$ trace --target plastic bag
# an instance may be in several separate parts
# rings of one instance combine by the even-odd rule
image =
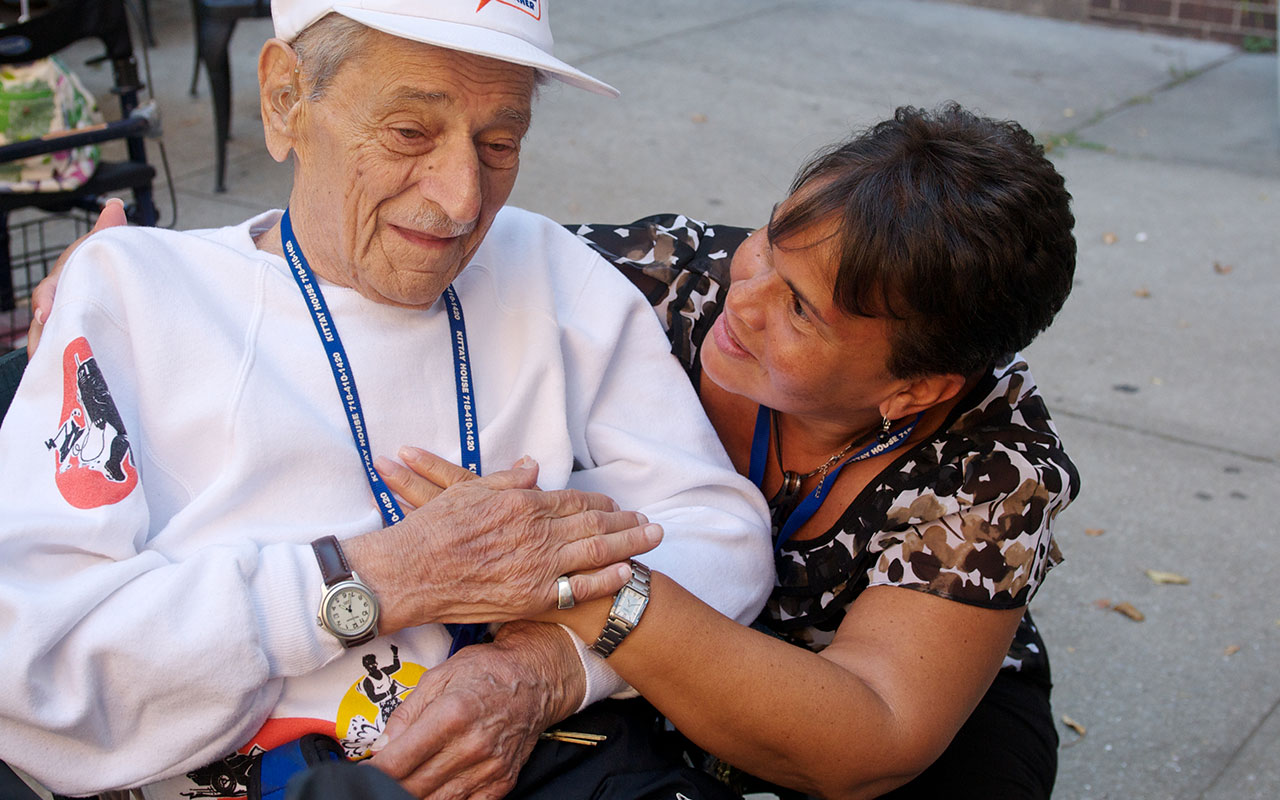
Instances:
[[[0,66],[0,145],[57,133],[89,127],[104,122],[95,100],[76,75],[55,56],[25,64]],[[100,150],[96,144],[0,164],[0,191],[55,192],[74,190],[89,180],[100,160]]]

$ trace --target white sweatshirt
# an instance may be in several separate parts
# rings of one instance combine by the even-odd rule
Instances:
[[[131,227],[97,234],[74,253],[59,285],[55,310],[0,432],[0,757],[66,795],[149,784],[148,797],[208,796],[212,776],[198,769],[233,752],[267,748],[312,730],[332,734],[358,755],[376,738],[398,697],[447,654],[449,637],[439,624],[406,630],[346,651],[315,622],[323,581],[308,542],[327,533],[344,539],[382,527],[319,336],[284,260],[256,249],[251,237],[274,224],[280,212],[269,212],[232,228],[184,233]],[[539,486],[603,492],[665,526],[666,540],[644,559],[740,622],[754,618],[773,582],[765,505],[753,486],[734,472],[644,298],[615,270],[551,220],[506,207],[455,284],[464,309],[485,472],[504,469],[527,453],[540,463]],[[425,312],[378,304],[350,289],[322,284],[364,407],[373,454],[394,458],[399,445],[416,444],[457,462],[460,451],[451,335],[441,300]],[[592,700],[618,685],[589,674]],[[383,675],[374,681],[361,660],[370,655]]]

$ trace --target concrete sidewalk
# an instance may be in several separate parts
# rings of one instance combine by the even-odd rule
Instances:
[[[1080,252],[1077,285],[1056,325],[1027,353],[1085,481],[1083,495],[1058,521],[1065,564],[1056,569],[1033,605],[1054,659],[1056,712],[1079,723],[1083,736],[1064,725],[1057,799],[1280,798],[1280,595],[1273,586],[1280,560],[1280,371],[1280,140],[1275,55],[1249,55],[1227,46],[916,0],[674,0],[561,2],[552,9],[559,55],[624,91],[616,102],[551,85],[543,93],[513,202],[565,221],[619,222],[666,210],[737,224],[762,224],[801,160],[816,148],[905,104],[930,106],[950,98],[989,115],[1016,119],[1048,142],[1075,198]],[[188,98],[192,34],[186,1],[153,2],[160,43],[151,55],[183,228],[226,224],[285,201],[289,170],[271,162],[262,147],[254,74],[257,48],[271,32],[268,20],[242,22],[234,40],[236,96],[228,194],[213,195],[211,117],[205,84],[198,99]],[[1157,585],[1144,570],[1181,573],[1190,585]],[[1146,615],[1139,623],[1108,607],[1127,601]]]

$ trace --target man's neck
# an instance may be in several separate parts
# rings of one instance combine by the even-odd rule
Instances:
[[[253,237],[255,246],[260,250],[284,258],[284,252],[281,237],[281,223],[279,219],[272,226],[264,231],[257,234]]]
[[[305,231],[299,231],[299,218],[290,211],[290,217],[295,237],[307,258],[308,266],[316,277],[334,285],[351,287],[351,283],[329,269],[323,261],[317,261],[302,245],[302,241],[305,237]],[[255,245],[259,250],[276,255],[287,261],[282,240],[282,218],[269,228],[253,237]]]

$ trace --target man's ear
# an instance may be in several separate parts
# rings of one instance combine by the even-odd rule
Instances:
[[[296,141],[295,127],[301,94],[297,69],[298,62],[296,54],[292,47],[280,39],[272,38],[265,43],[259,55],[258,73],[260,89],[260,104],[267,149],[276,162],[285,162]]]
[[[930,375],[904,381],[902,388],[883,402],[880,407],[881,415],[891,420],[896,420],[917,414],[939,404],[944,403],[956,397],[965,386],[966,380],[964,376],[957,374]]]

